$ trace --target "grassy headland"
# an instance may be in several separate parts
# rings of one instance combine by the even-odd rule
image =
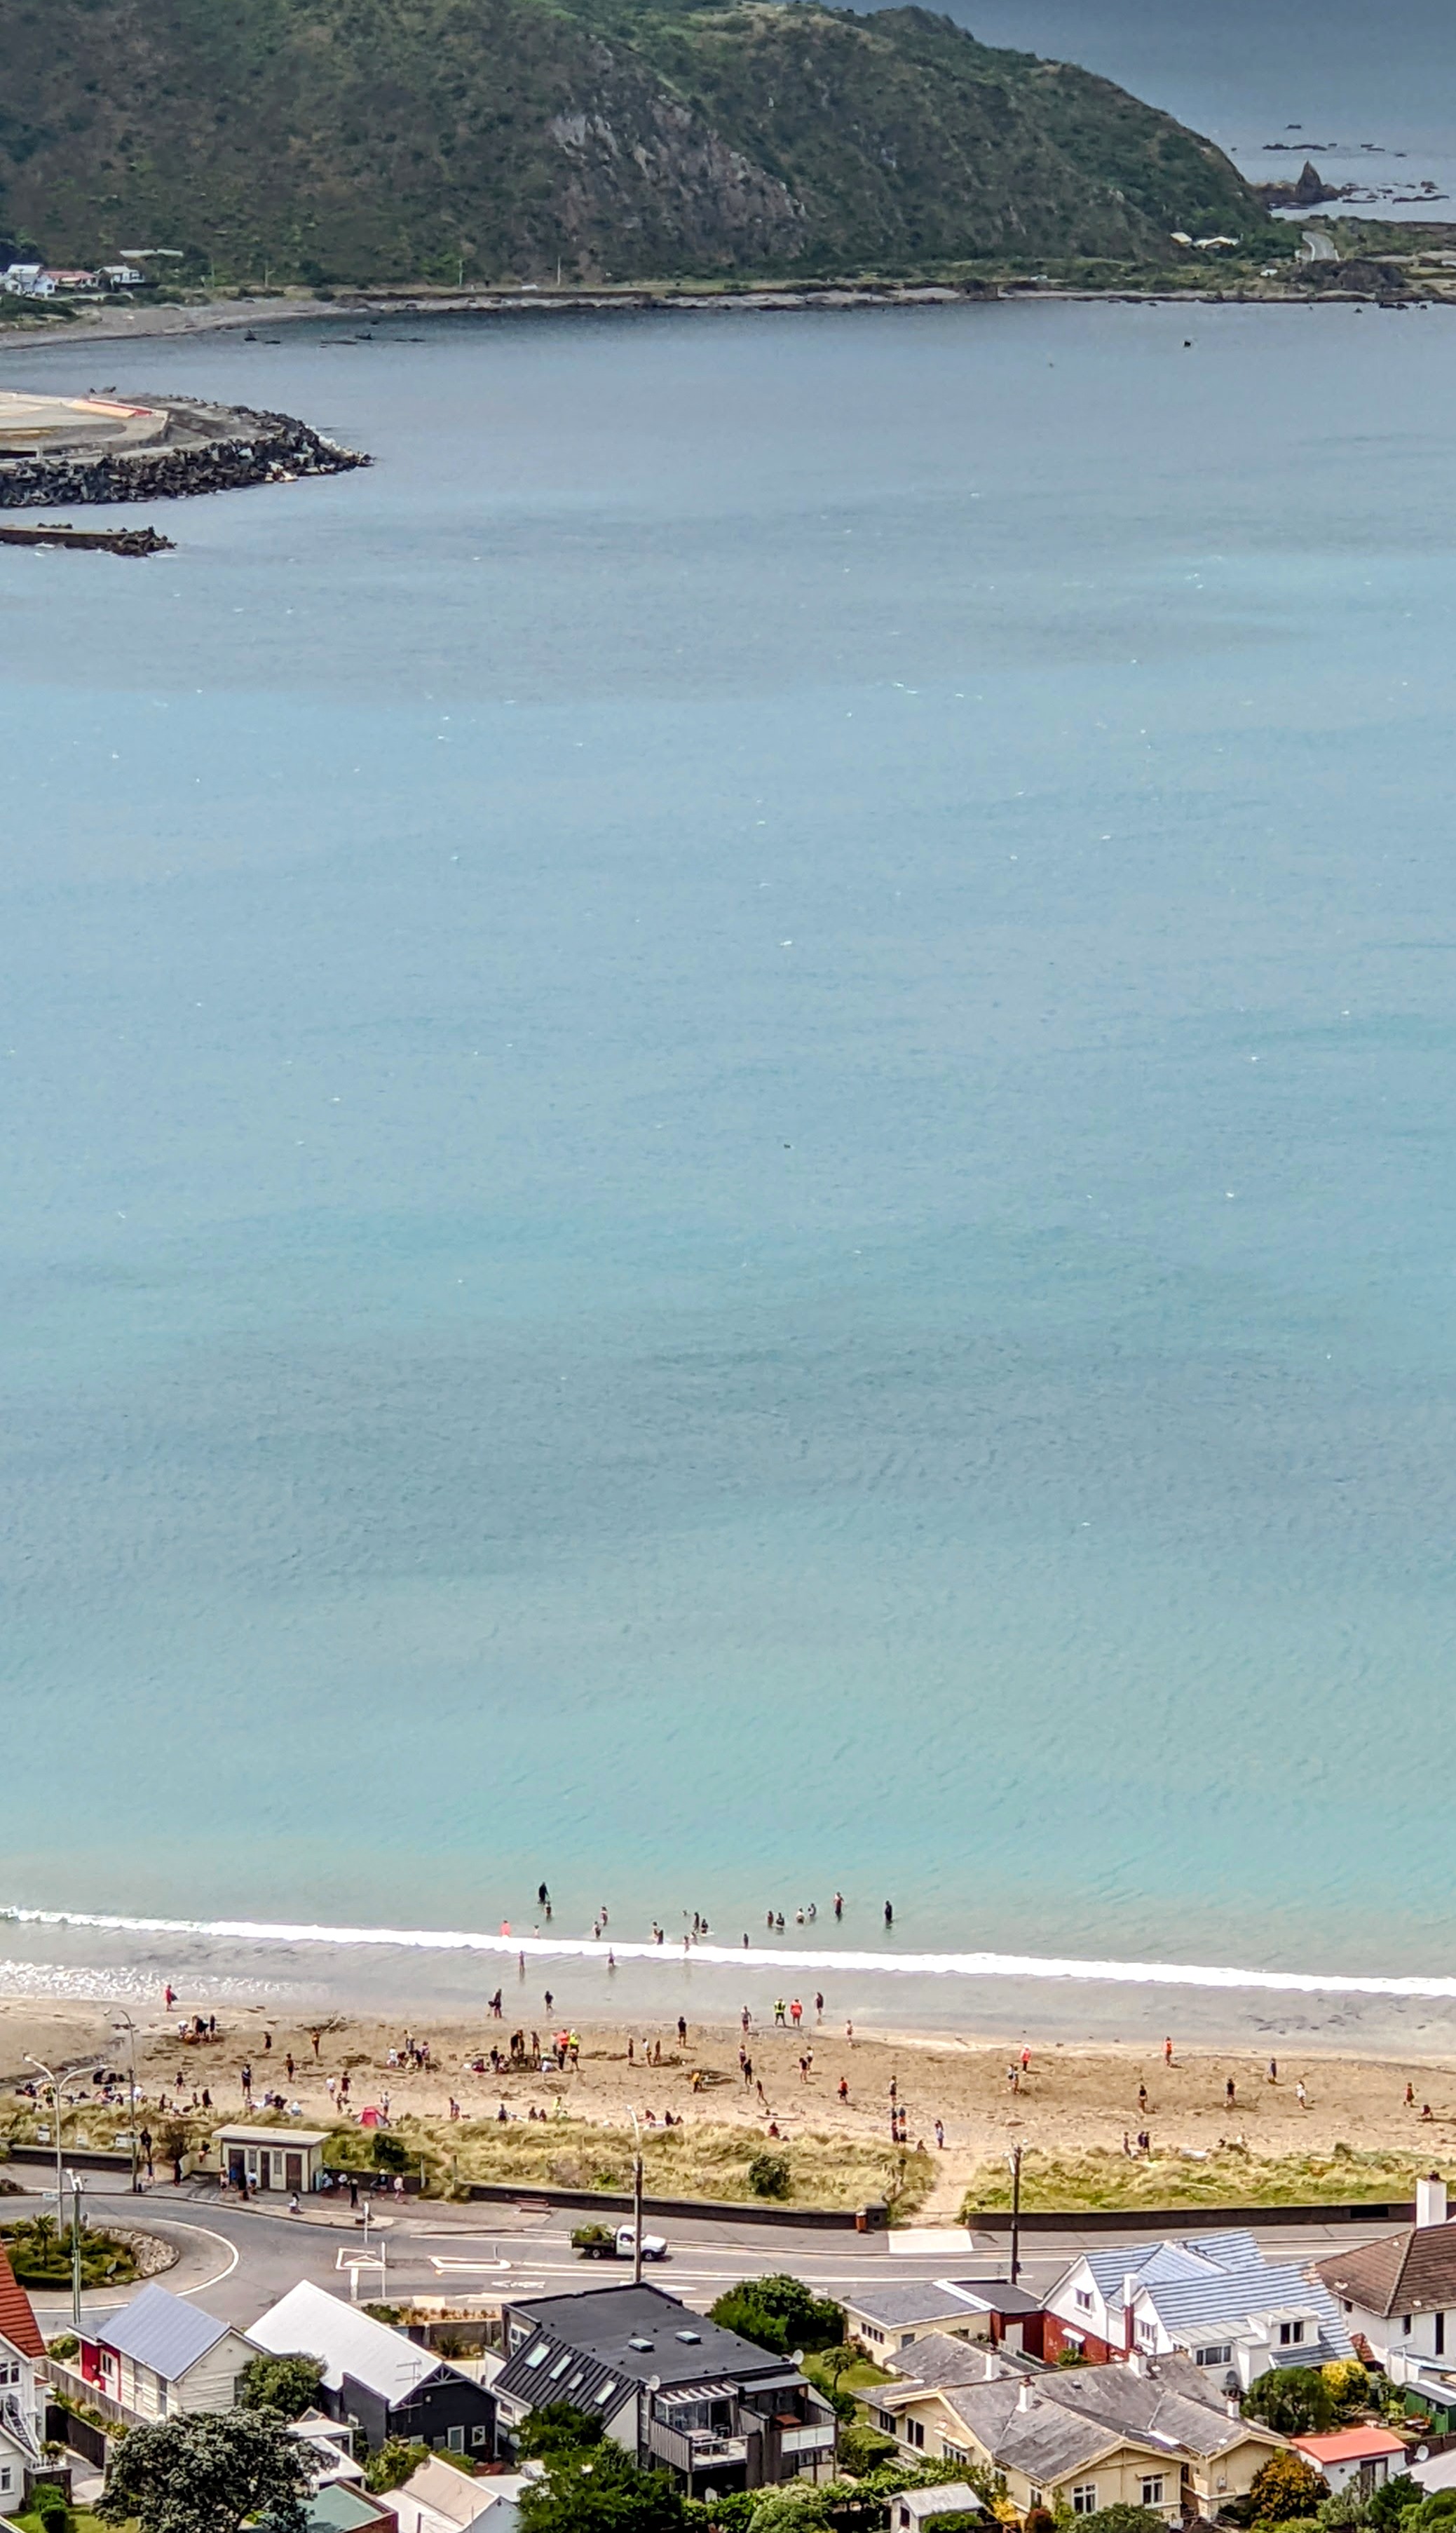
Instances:
[[[1289,257],[1294,245],[1217,147],[1085,71],[980,44],[949,21],[912,7],[861,18],[805,1],[660,7],[629,0],[0,0],[7,89],[0,117],[0,229],[58,264],[109,260],[139,248],[168,248],[177,260],[150,267],[175,284],[362,287],[416,283],[813,276],[870,271],[892,278],[985,265],[1025,275],[1056,266],[1136,273],[1168,265],[1171,232],[1236,237],[1243,256]]]

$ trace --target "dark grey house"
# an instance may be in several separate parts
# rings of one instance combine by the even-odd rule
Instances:
[[[507,2436],[529,2412],[562,2400],[603,2419],[606,2431],[644,2466],[666,2469],[689,2497],[720,2496],[833,2470],[837,2425],[833,2411],[791,2361],[780,2358],[700,2316],[656,2285],[612,2285],[503,2307],[505,2363],[494,2386],[501,2436]]]
[[[493,2393],[467,2374],[353,2306],[305,2280],[249,2327],[248,2339],[273,2354],[306,2354],[320,2360],[324,2369],[319,2403],[330,2418],[351,2422],[372,2450],[393,2436],[489,2461],[495,2453],[495,2403]]]

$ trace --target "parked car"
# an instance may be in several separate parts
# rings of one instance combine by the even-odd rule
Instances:
[[[570,2238],[573,2247],[586,2258],[633,2260],[636,2246],[635,2229],[630,2223],[613,2229],[600,2222],[590,2222],[573,2229]],[[644,2231],[642,2246],[643,2261],[661,2261],[667,2256],[668,2246],[665,2238]]]

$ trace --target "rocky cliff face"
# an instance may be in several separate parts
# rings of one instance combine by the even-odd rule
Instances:
[[[913,7],[857,18],[799,1],[649,8],[638,0],[0,0],[0,224],[57,261],[87,262],[144,241],[185,249],[192,274],[349,283],[450,279],[583,279],[908,268],[979,256],[1158,258],[1171,228],[1248,233],[1263,216],[1249,188],[1213,147],[1100,79],[979,44],[950,22]]]

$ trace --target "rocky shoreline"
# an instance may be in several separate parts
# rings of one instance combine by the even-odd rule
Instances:
[[[185,410],[193,428],[179,444],[124,450],[63,449],[0,460],[0,509],[125,503],[201,495],[252,485],[339,473],[370,464],[368,455],[342,447],[292,417],[267,412],[188,406]],[[217,437],[200,435],[195,426],[199,417],[215,418]]]

